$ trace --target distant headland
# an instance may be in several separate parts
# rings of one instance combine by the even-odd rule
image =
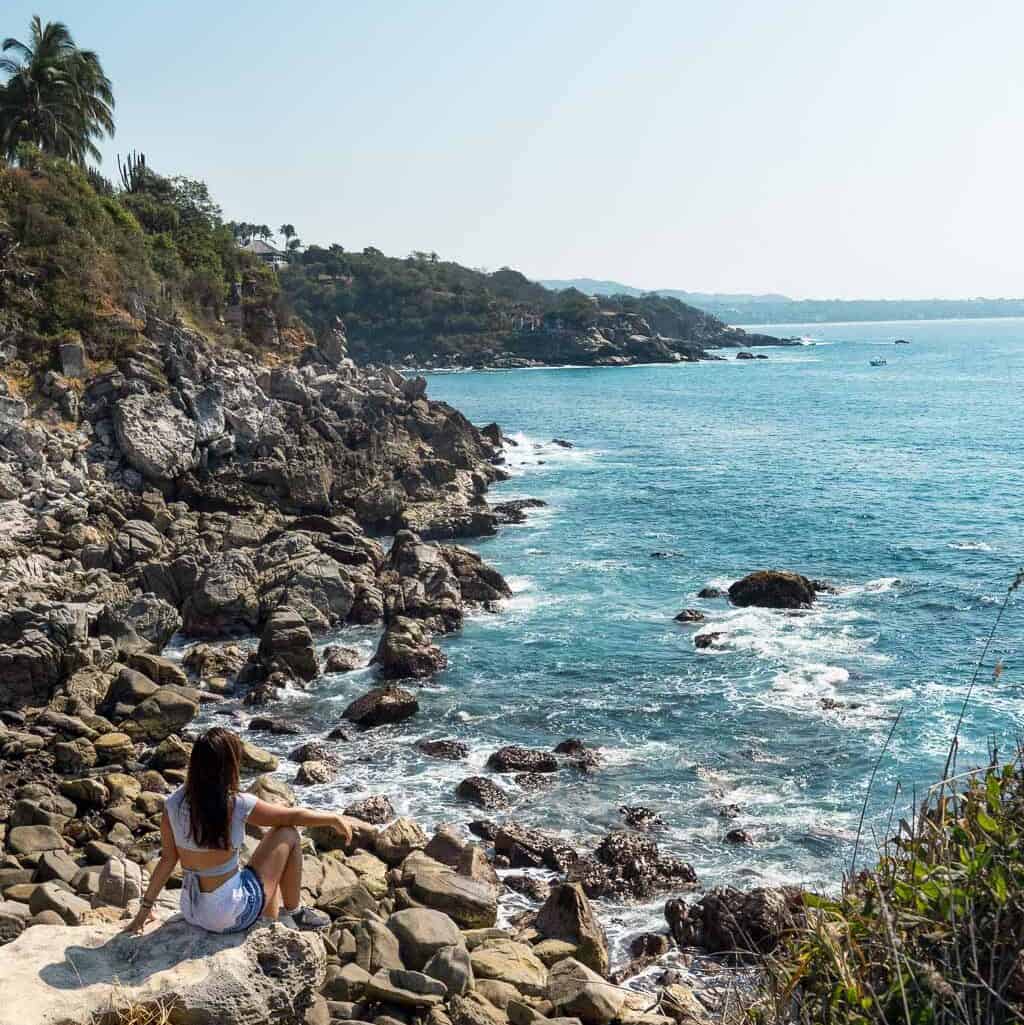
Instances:
[[[572,288],[593,296],[624,295],[635,297],[656,296],[675,299],[700,309],[732,325],[796,324],[838,322],[876,322],[910,320],[973,319],[1024,316],[1024,298],[910,299],[794,299],[781,294],[715,293],[690,292],[676,289],[657,289],[648,291],[615,281],[586,278],[541,280],[540,284],[557,291]]]

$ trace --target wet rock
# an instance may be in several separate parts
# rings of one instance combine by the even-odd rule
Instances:
[[[773,951],[787,932],[795,927],[804,917],[803,893],[798,888],[757,888],[744,892],[729,888],[719,888],[706,893],[697,903],[689,904],[681,900],[668,900],[665,909],[665,916],[674,939],[681,946],[697,946],[712,952],[739,951],[766,953]]]
[[[810,607],[815,599],[815,587],[809,579],[801,575],[789,572],[773,570],[762,570],[752,573],[731,585],[728,592],[731,603],[740,607],[755,606],[782,609],[797,609]]]
[[[512,596],[511,589],[501,574],[483,560],[476,551],[457,545],[441,545],[440,550],[442,558],[447,562],[458,583],[460,596],[463,602],[488,606],[493,603]]]
[[[631,828],[643,831],[664,827],[665,823],[660,814],[655,810],[642,806],[634,806],[624,805],[619,807],[619,812],[623,817],[627,826]]]
[[[326,745],[318,741],[308,741],[293,749],[288,756],[290,761],[301,763],[308,761],[332,761],[333,757]]]
[[[670,937],[661,933],[644,933],[633,938],[630,944],[630,953],[633,958],[658,958],[669,951],[671,944]]]
[[[683,623],[694,623],[704,621],[705,615],[702,611],[690,608],[686,608],[681,611],[674,617],[675,621]]]
[[[396,813],[389,799],[382,795],[374,795],[348,805],[344,810],[344,815],[375,825],[381,825],[395,818]]]
[[[726,591],[720,587],[714,586],[706,586],[697,592],[697,597],[705,599],[714,599],[726,597]]]
[[[330,782],[336,774],[336,769],[331,763],[321,760],[309,760],[301,763],[296,774],[296,783],[303,785],[318,785]]]
[[[343,718],[364,729],[400,722],[414,715],[419,710],[419,704],[415,694],[394,684],[375,688],[354,701],[343,711]]]
[[[323,656],[324,660],[323,669],[324,673],[344,673],[353,671],[364,667],[367,663],[363,654],[356,648],[337,645],[329,645],[324,649]]]
[[[708,649],[718,644],[726,635],[724,632],[718,631],[709,632],[695,635],[694,640],[694,644],[697,649]]]
[[[599,751],[589,746],[579,738],[569,738],[557,744],[553,751],[559,755],[563,756],[568,764],[584,772],[591,772],[600,767],[601,760]]]
[[[553,785],[556,781],[554,775],[549,773],[532,772],[534,773],[520,773],[514,776],[514,780],[517,786],[526,791],[534,791],[547,789]]]
[[[669,889],[680,890],[693,887],[696,883],[696,874],[691,866],[679,859],[662,855],[654,841],[648,837],[620,831],[608,834],[597,847],[593,854],[580,857],[569,869],[569,880],[580,882],[589,898],[606,897],[619,899],[650,900],[656,893]]]
[[[234,644],[222,645],[198,644],[190,648],[186,653],[182,662],[187,671],[202,680],[220,677],[230,680],[236,676],[246,662],[248,655],[242,648]]]
[[[487,778],[478,776],[465,779],[459,783],[456,789],[456,794],[465,800],[487,809],[502,809],[508,807],[510,803],[508,796],[503,790]]]
[[[526,522],[527,518],[526,510],[544,507],[548,504],[541,499],[520,499],[494,504],[491,509],[497,517],[500,524],[520,524]]]
[[[447,662],[446,657],[437,645],[433,643],[428,629],[422,622],[403,616],[398,616],[390,622],[380,641],[372,662],[380,667],[380,671],[386,678],[397,679],[409,677],[420,678],[428,676],[444,668]]]
[[[262,634],[258,652],[268,673],[277,670],[284,671],[299,680],[306,681],[314,679],[318,674],[319,670],[311,632],[302,617],[290,606],[281,606],[274,610],[268,618]]]
[[[712,1021],[690,987],[677,982],[666,985],[661,992],[660,1010],[678,1025],[709,1025]]]
[[[740,828],[736,828],[727,832],[725,836],[725,842],[736,845],[752,845],[754,842],[753,838],[749,832]]]
[[[417,749],[424,754],[434,758],[455,761],[468,757],[469,751],[468,745],[460,741],[449,739],[439,740],[422,740],[416,743]]]
[[[248,729],[259,732],[266,732],[276,735],[288,735],[295,736],[303,734],[305,731],[303,727],[294,721],[267,716],[253,716],[248,725]]]
[[[507,857],[512,867],[521,868],[545,867],[551,870],[564,873],[577,859],[578,855],[574,848],[559,837],[539,830],[527,828],[511,821],[498,828],[492,839],[497,853]]]
[[[487,766],[499,772],[555,772],[558,768],[558,762],[552,753],[527,748],[516,745],[511,745],[502,748],[491,755],[488,760]]]

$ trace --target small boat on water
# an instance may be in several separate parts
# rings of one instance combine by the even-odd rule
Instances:
[[[894,344],[899,345],[909,345],[910,343],[908,339],[899,338],[894,341]]]
[[[869,360],[872,367],[879,367],[887,365],[887,360],[880,357]]]

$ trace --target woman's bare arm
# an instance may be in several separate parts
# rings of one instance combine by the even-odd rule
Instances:
[[[290,808],[260,800],[257,800],[248,818],[249,822],[257,826],[270,827],[291,826],[295,827],[312,826],[321,826],[333,828],[342,834],[346,846],[350,843],[354,832],[361,828],[365,828],[365,824],[335,813],[302,808]]]
[[[140,933],[152,916],[154,903],[173,872],[179,860],[179,854],[167,814],[165,809],[161,819],[161,856],[152,873],[149,885],[143,897],[138,914],[126,927],[125,931]]]

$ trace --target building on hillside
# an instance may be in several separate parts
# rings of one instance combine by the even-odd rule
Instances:
[[[245,243],[239,245],[239,249],[255,256],[263,262],[275,267],[282,266],[287,263],[287,258],[284,252],[277,249],[261,239],[252,239]]]

